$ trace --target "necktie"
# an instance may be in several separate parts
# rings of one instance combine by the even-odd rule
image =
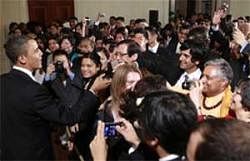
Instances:
[[[185,75],[184,78],[184,80],[182,84],[182,88],[185,89],[189,89],[190,87],[190,82],[188,81],[189,79],[188,75]]]

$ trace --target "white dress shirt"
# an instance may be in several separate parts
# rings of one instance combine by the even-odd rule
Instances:
[[[33,76],[31,71],[25,68],[16,66],[14,64],[13,69],[14,69],[22,72],[28,75],[32,80],[36,81],[35,77]]]
[[[199,80],[202,74],[201,70],[198,68],[193,72],[191,73],[184,72],[180,77],[177,82],[176,81],[175,87],[179,87],[182,88],[182,84],[185,80],[185,76],[187,75],[189,79],[187,80],[192,81]]]
[[[152,47],[148,46],[148,50],[154,53],[158,53],[157,52],[159,45],[159,43],[157,42],[155,46]]]
[[[179,157],[179,156],[175,154],[172,154],[168,155],[159,159],[159,161],[170,161]]]

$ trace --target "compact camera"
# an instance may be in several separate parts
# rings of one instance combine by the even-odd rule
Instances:
[[[182,84],[182,88],[188,90],[190,90],[192,86],[196,85],[195,84],[195,82],[193,81],[184,81]]]

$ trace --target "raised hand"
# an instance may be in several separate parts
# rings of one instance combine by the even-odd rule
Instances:
[[[106,161],[107,156],[107,152],[108,146],[107,147],[106,141],[104,135],[104,128],[105,126],[103,122],[99,121],[98,122],[98,123],[96,135],[92,141],[91,140],[90,147],[91,153],[94,161]]]
[[[94,82],[90,89],[90,91],[92,91],[96,94],[98,94],[98,92],[108,87],[111,83],[111,79],[109,79],[103,78],[105,74],[101,74],[103,75],[98,76]]]
[[[136,133],[134,128],[132,124],[128,121],[125,119],[123,118],[117,121],[122,122],[122,125],[121,126],[117,125],[116,128],[117,131],[123,136],[125,140],[132,144],[133,148],[135,148],[136,149],[139,145],[141,141],[140,140]]]

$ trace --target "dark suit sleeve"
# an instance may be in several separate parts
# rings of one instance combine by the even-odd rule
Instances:
[[[68,107],[64,104],[60,103],[57,103],[50,95],[48,91],[44,87],[40,86],[35,93],[33,97],[35,99],[30,102],[33,102],[33,106],[36,114],[37,113],[42,118],[46,120],[63,124],[73,124],[77,122],[84,121],[84,114],[86,117],[89,115],[96,112],[99,106],[99,101],[97,97],[95,95],[88,91],[82,91],[79,98],[77,102],[74,106],[70,107]]]
[[[250,43],[248,43],[244,48],[242,51],[243,54],[247,54],[250,55]]]
[[[142,161],[149,160],[153,161],[156,160],[154,161],[158,160],[158,157],[156,153],[146,145],[142,143],[140,143],[136,150],[130,154],[129,153],[130,159],[132,161]]]

